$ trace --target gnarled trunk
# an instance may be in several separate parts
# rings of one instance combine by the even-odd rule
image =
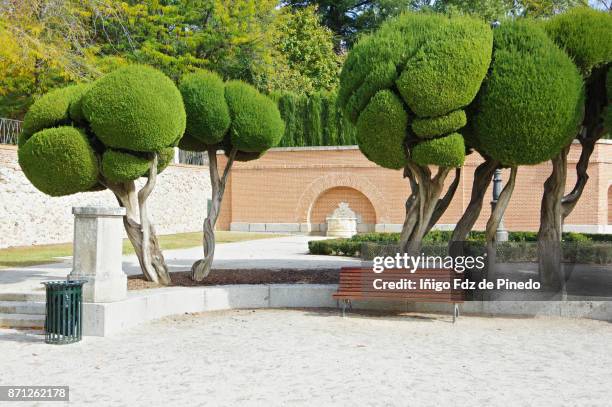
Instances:
[[[472,230],[481,212],[485,195],[496,169],[499,168],[499,162],[488,158],[475,169],[470,201],[466,209],[454,229],[450,240],[451,245],[455,242],[460,242],[465,241]]]
[[[567,166],[567,157],[570,147],[568,146],[552,159],[553,171],[545,183],[545,188],[542,200],[540,226],[538,234],[539,262],[539,269],[540,279],[544,286],[558,290],[563,284],[561,272],[561,262],[562,256],[561,243],[564,220],[573,210],[580,198],[588,180],[588,165],[596,143],[603,135],[605,131],[603,124],[602,114],[608,103],[608,97],[606,93],[606,79],[608,67],[604,66],[594,70],[586,86],[586,96],[585,113],[581,129],[577,137],[582,147],[580,158],[576,166],[577,180],[571,192],[563,197],[566,182]]]
[[[212,263],[214,258],[215,242],[214,228],[220,212],[223,197],[228,177],[237,152],[235,148],[231,151],[222,176],[219,176],[217,161],[217,151],[215,147],[210,147],[207,152],[209,159],[209,169],[211,181],[212,197],[212,202],[208,212],[208,215],[204,221],[203,226],[203,251],[204,257],[193,264],[191,270],[191,276],[194,281],[203,281],[210,273],[212,269]]]
[[[159,244],[154,227],[148,218],[147,203],[148,198],[155,186],[157,174],[157,154],[151,161],[147,182],[137,194],[134,181],[117,184],[105,182],[107,186],[115,195],[120,205],[126,209],[126,215],[123,220],[127,235],[133,247],[144,275],[147,280],[164,285],[169,285],[171,281],[168,269]]]
[[[494,242],[496,237],[496,231],[508,205],[513,192],[516,180],[517,171],[517,167],[512,167],[509,180],[504,187],[491,214],[486,226],[485,237],[488,244]]]
[[[406,168],[407,177],[411,180],[412,194],[407,203],[407,213],[400,241],[400,250],[408,255],[415,256],[419,254],[421,250],[423,238],[437,220],[435,216],[439,219],[443,211],[438,208],[447,207],[457,187],[460,172],[456,171],[456,179],[450,187],[448,192],[443,199],[439,199],[443,189],[445,179],[450,171],[451,167],[439,167],[436,174],[432,179],[430,169],[426,166],[421,166],[413,163],[409,163]]]

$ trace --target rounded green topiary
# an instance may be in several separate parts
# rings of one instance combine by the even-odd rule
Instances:
[[[492,68],[480,92],[474,107],[475,115],[470,129],[477,140],[476,146],[487,155],[509,166],[540,163],[553,157],[575,136],[582,112],[583,94],[581,76],[569,57],[552,42],[541,28],[531,21],[508,21],[495,30]]]
[[[260,93],[252,86],[240,81],[228,81],[225,87],[225,97],[230,111],[232,122],[228,133],[233,147],[245,152],[261,152],[277,145],[284,134],[284,124],[277,106],[271,99]]]
[[[185,130],[186,117],[181,94],[171,80],[159,71],[145,66],[133,65],[116,70],[96,81],[83,98],[83,113],[97,137],[108,147],[145,152],[158,151],[175,143]]]
[[[460,108],[470,103],[476,94],[489,66],[492,43],[492,34],[488,25],[479,19],[468,17],[452,17],[436,14],[422,14],[406,13],[385,23],[378,31],[360,41],[349,54],[341,72],[338,102],[354,123],[374,94],[379,90],[393,87],[395,83],[405,102],[413,113],[421,117],[439,116]]]
[[[389,90],[382,90],[376,93],[360,116],[357,122],[356,132],[359,148],[367,158],[385,168],[398,169],[404,167],[407,161],[404,151],[404,143],[408,120],[408,116],[399,97]]]
[[[74,85],[54,90],[44,95],[31,106],[25,116],[21,134],[17,143],[21,146],[35,133],[43,129],[57,126],[70,124],[69,110],[72,102],[81,98],[83,92],[87,90],[88,85],[84,84],[80,85]]]
[[[604,112],[604,127],[608,133],[612,133],[612,73],[611,75],[612,68],[609,68],[607,72],[606,81],[606,93],[608,100],[608,104]]]
[[[86,124],[86,119],[83,112],[82,108],[82,104],[83,98],[85,94],[90,88],[92,84],[83,84],[81,85],[77,85],[78,89],[74,91],[73,97],[69,107],[69,116],[71,120],[75,123],[80,124]]]
[[[463,137],[459,133],[454,133],[444,137],[424,141],[417,144],[411,151],[411,159],[416,163],[423,166],[430,165],[436,165],[446,167],[461,167],[465,159],[465,149]]]
[[[143,157],[136,156],[126,152],[109,149],[104,152],[102,159],[102,165],[101,172],[106,179],[112,182],[124,182],[137,179],[147,173],[149,166],[149,160]]]
[[[102,166],[101,171],[105,178],[112,182],[125,182],[137,179],[148,175],[150,162],[149,158],[145,156],[139,156],[122,151],[107,149],[104,153],[102,159]],[[172,161],[174,157],[174,148],[167,148],[158,153],[158,173],[161,173]]]
[[[185,106],[187,117],[186,133],[193,138],[205,144],[214,145],[222,141],[230,125],[230,116],[229,109],[225,100],[225,93],[223,80],[218,75],[208,71],[199,71],[199,72],[186,75],[182,80],[179,87]]]
[[[593,68],[612,61],[612,14],[587,7],[575,7],[564,13],[556,15],[545,24],[546,31],[553,41],[571,56],[583,75],[588,76]]]
[[[66,126],[41,130],[28,139],[18,150],[19,163],[27,178],[37,189],[51,196],[62,196],[87,191],[95,187],[98,182],[98,169],[96,156],[85,135],[76,128]]]
[[[200,152],[207,151],[207,145],[195,138],[190,136],[190,135],[186,133],[180,140],[178,146],[180,149],[188,151]]]
[[[446,134],[453,132],[465,126],[467,122],[465,111],[461,110],[456,110],[446,115],[435,117],[436,118],[415,119],[412,124],[413,131],[418,137],[425,138],[429,138]]]
[[[453,132],[466,125],[466,117],[462,109],[473,101],[487,72],[491,57],[493,36],[490,27],[479,19],[471,17],[421,13],[406,13],[384,23],[379,30],[359,41],[348,55],[341,74],[338,104],[351,121],[358,125],[358,142],[363,153],[371,160],[382,166],[390,168],[400,168],[405,165],[404,146],[409,130],[398,126],[408,125],[408,119],[398,120],[400,110],[413,121],[412,129],[419,137],[426,138],[440,136]],[[371,102],[385,89],[395,95],[394,109],[388,110]],[[431,151],[430,147],[423,147],[417,156],[422,157],[423,151]],[[436,158],[432,157],[424,161],[435,162]],[[450,162],[442,157],[439,162]],[[367,120],[362,118],[367,113]]]

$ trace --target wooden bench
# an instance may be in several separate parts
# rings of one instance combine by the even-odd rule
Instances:
[[[453,283],[455,279],[463,279],[462,274],[457,273],[453,270],[443,269],[420,269],[414,273],[404,269],[386,269],[381,273],[374,273],[371,268],[350,268],[346,267],[341,269],[338,290],[332,295],[338,302],[342,302],[342,313],[344,317],[347,306],[352,309],[352,300],[389,300],[393,301],[402,300],[409,302],[440,302],[453,304],[453,323],[458,318],[459,314],[458,304],[464,302],[464,291],[460,289],[455,289]],[[376,287],[381,287],[383,283],[404,283],[408,285],[408,281],[413,281],[414,289],[377,289],[374,284],[376,279]],[[450,289],[442,289],[438,291],[431,289],[420,289],[420,283],[432,282],[432,280],[439,283],[450,282]]]

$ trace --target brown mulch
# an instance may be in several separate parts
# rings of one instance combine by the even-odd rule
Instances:
[[[193,281],[190,276],[190,272],[175,272],[171,273],[172,282],[170,286],[180,286],[184,287],[197,286],[219,285],[242,284],[282,284],[286,283],[303,284],[337,284],[339,280],[339,269],[317,269],[313,270],[297,269],[242,269],[238,270],[230,269],[222,269],[218,270],[213,270],[205,280],[200,282]],[[153,288],[159,288],[160,285],[145,280],[143,275],[128,276],[128,290],[137,290]]]

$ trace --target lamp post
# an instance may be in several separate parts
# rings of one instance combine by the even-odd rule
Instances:
[[[501,169],[496,169],[494,173],[493,182],[493,186],[491,206],[491,210],[494,210],[502,190],[502,186]],[[503,215],[496,230],[496,241],[500,242],[504,242],[508,240],[508,233],[504,226]]]

